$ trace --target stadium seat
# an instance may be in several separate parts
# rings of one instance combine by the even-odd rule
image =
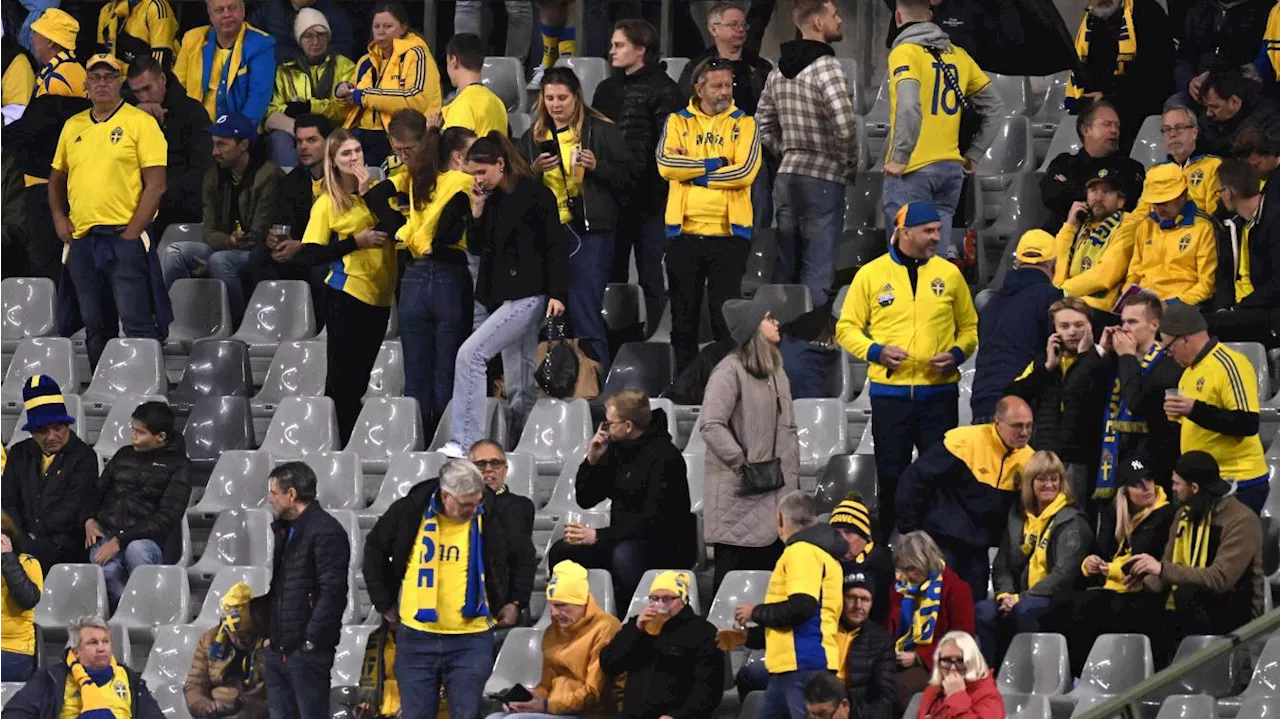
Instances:
[[[1028,78],[1024,76],[1004,75],[993,73],[987,73],[989,79],[1003,103],[1003,115],[1021,115],[1025,114],[1029,106],[1030,84]]]
[[[494,439],[505,447],[507,443],[509,422],[507,406],[504,400],[494,397],[486,397],[485,420],[485,437]],[[447,444],[451,436],[451,416],[452,400],[449,401],[437,426],[433,437],[428,449],[432,451],[437,450]]]
[[[668,57],[661,60],[667,75],[674,81],[678,83],[681,75],[690,62],[690,58],[676,57]]]
[[[508,112],[508,129],[510,140],[515,141],[521,138],[530,130],[532,123],[532,117],[526,112]]]
[[[889,244],[885,228],[865,227],[851,228],[847,227],[842,231],[837,260],[837,268],[859,269],[888,251]],[[878,220],[873,218],[873,222],[883,223],[883,214],[877,213]]]
[[[1148,171],[1153,165],[1167,161],[1168,155],[1162,133],[1162,115],[1152,115],[1145,118],[1136,137],[1130,153],[1131,158],[1143,164]]]
[[[1164,699],[1159,709],[1156,719],[1217,719],[1216,706],[1213,697],[1202,695],[1173,695]]]
[[[1051,696],[1051,702],[1055,716],[1068,708],[1076,708],[1082,701],[1113,696],[1133,687],[1153,673],[1153,659],[1149,637],[1141,634],[1102,634],[1095,642],[1088,656],[1082,675],[1074,689],[1066,694]]]
[[[742,295],[747,298],[752,297],[759,287],[773,281],[774,264],[778,253],[776,229],[757,227],[753,232],[741,287]]]
[[[54,283],[47,278],[23,277],[8,277],[0,285],[0,350],[6,367],[21,340],[32,337],[54,336],[57,332],[56,313],[57,292]]]
[[[22,408],[22,391],[24,382],[36,375],[43,374],[52,377],[65,393],[76,393],[79,388],[79,381],[75,371],[74,352],[71,341],[62,337],[34,337],[20,340],[4,376],[2,394],[4,403],[3,408],[6,415],[16,417]]]
[[[651,569],[646,571],[640,580],[635,592],[631,598],[624,621],[638,615],[648,603],[649,588],[660,572],[665,571],[661,569]],[[701,606],[698,595],[697,579],[693,572],[688,570],[676,570],[685,572],[689,584],[688,595],[688,604],[696,614],[701,615]]]
[[[110,622],[108,628],[111,637],[112,653],[117,663],[132,668],[136,669],[133,645],[128,629]],[[146,644],[149,646],[149,639]]]
[[[704,505],[705,479],[705,454],[698,454],[685,452],[681,454],[685,460],[687,481],[690,497],[691,511],[695,514],[701,514]]]
[[[844,419],[844,406],[840,400],[827,398],[793,400],[793,405],[799,446],[800,474],[805,477],[816,477],[833,456],[847,452],[847,425]]]
[[[190,670],[193,656],[201,636],[208,627],[191,624],[171,624],[158,627],[155,636],[155,641],[151,648],[142,677],[149,687],[155,687],[171,685],[183,685]]]
[[[1263,345],[1253,342],[1229,342],[1225,343],[1228,347],[1245,356],[1253,367],[1255,372],[1256,386],[1260,402],[1265,402],[1271,398],[1272,390],[1266,349]]]
[[[1153,707],[1167,696],[1186,694],[1203,695],[1220,698],[1228,696],[1236,689],[1238,680],[1236,663],[1233,653],[1228,653],[1198,667],[1193,673],[1180,679],[1152,696],[1145,697],[1144,703],[1151,703]],[[1180,642],[1172,663],[1193,655],[1221,637],[1210,635],[1196,635],[1186,637]]]
[[[366,402],[370,399],[384,397],[399,397],[404,395],[404,355],[400,340],[384,340],[381,345],[371,372],[367,388],[363,398]]]
[[[1031,116],[1033,127],[1033,132],[1036,138],[1051,138],[1057,127],[1069,116],[1063,105],[1065,98],[1065,93],[1070,71],[1064,71],[1048,77],[1048,82],[1043,95],[1037,103],[1037,111]]]
[[[265,375],[262,387],[252,399],[251,407],[261,426],[255,425],[255,431],[262,437],[279,404],[287,396],[305,396],[318,397],[324,395],[327,372],[327,343],[320,340],[295,340],[280,344]]]
[[[144,643],[152,643],[158,625],[186,623],[189,619],[191,610],[189,581],[185,569],[179,566],[159,565],[144,565],[137,568],[130,574],[118,607],[110,620],[111,624],[126,629],[132,637],[144,637]]]
[[[1008,180],[1006,176],[1034,170],[1034,152],[1031,141],[1031,133],[1029,121],[1024,117],[1017,116],[1001,118],[997,121],[996,134],[991,145],[987,150],[977,170],[983,189],[989,192],[1001,191],[1008,186]]]
[[[1064,120],[1055,130],[1048,147],[1044,162],[1039,169],[1040,173],[1046,171],[1049,164],[1054,158],[1063,153],[1075,153],[1079,151],[1082,145],[1074,120]]]
[[[646,307],[643,294],[639,285],[622,283],[608,283],[606,288],[603,300],[602,311],[608,330],[615,332],[621,332],[638,325],[643,325],[646,321]]]
[[[211,471],[222,453],[229,450],[251,450],[256,444],[249,398],[242,396],[230,397],[205,397],[196,402],[184,429],[187,454],[194,468],[202,472]]]
[[[527,108],[527,93],[525,89],[525,77],[522,60],[518,58],[501,56],[490,56],[485,58],[481,71],[481,82],[500,98],[508,112],[525,112]]]
[[[549,499],[545,506],[535,514],[535,529],[545,530],[560,522],[569,511],[579,512],[587,509],[608,512],[612,501],[607,499],[596,507],[588,508],[581,507],[577,502],[575,485],[577,472],[581,459],[565,464],[554,485]]]
[[[1280,715],[1280,696],[1254,696],[1244,701],[1241,705],[1235,719],[1274,719]]]
[[[78,433],[81,428],[85,427],[84,412],[80,396],[76,394],[69,394],[64,392],[63,397],[68,414],[75,419],[72,429]],[[30,433],[22,428],[26,422],[26,411],[24,407],[18,415],[7,445],[10,449],[19,442],[30,437]]]
[[[535,458],[539,476],[557,476],[565,462],[576,462],[584,456],[587,444],[593,433],[589,405],[584,399],[563,400],[546,398],[537,401],[526,422],[516,449]]]
[[[176,223],[167,226],[157,247],[158,254],[162,256],[167,246],[176,242],[203,242],[203,223]]]
[[[608,61],[602,58],[592,57],[562,57],[556,62],[556,66],[563,66],[571,68],[581,83],[583,96],[588,105],[593,104],[594,93],[598,85],[611,74],[611,69]]]
[[[80,564],[62,563],[50,567],[45,577],[41,599],[34,609],[34,621],[44,632],[46,641],[60,642],[67,637],[67,627],[78,617],[89,615],[100,617],[108,617],[108,603],[105,581],[102,568],[95,564]]]
[[[18,682],[4,682],[0,684],[0,707],[6,705],[10,699],[22,689],[24,683]]]
[[[857,60],[851,57],[838,57],[846,79],[846,86],[850,93],[855,114],[860,114],[864,105],[863,93],[861,89],[860,74]]]
[[[253,384],[248,347],[241,341],[229,339],[203,339],[195,342],[178,386],[169,395],[169,402],[176,414],[185,415],[190,413],[197,400],[207,397],[224,396],[237,396],[248,397],[252,394]]]
[[[359,455],[351,451],[334,451],[308,455],[302,459],[317,475],[317,497],[322,507],[329,511],[353,509],[364,506],[363,487],[363,474],[361,468]]]
[[[699,408],[696,418],[690,432],[689,438],[685,448],[685,452],[690,453],[705,455],[707,451],[707,447],[701,432],[703,420],[703,416]]]
[[[108,414],[93,445],[94,449],[102,459],[103,465],[110,461],[120,448],[131,444],[132,415],[138,406],[145,402],[156,401],[165,402],[165,397],[158,395],[141,397],[124,397],[117,401]]]
[[[1249,683],[1240,695],[1219,699],[1218,704],[1219,714],[1227,717],[1244,715],[1243,707],[1251,700],[1264,697],[1272,701],[1280,700],[1280,636],[1273,636],[1267,640],[1255,665]]]
[[[382,480],[375,499],[367,509],[357,509],[356,514],[362,527],[370,529],[394,501],[405,496],[413,486],[423,481],[437,477],[440,469],[448,458],[437,452],[404,452],[393,457]]]
[[[218,280],[205,278],[184,278],[176,281],[169,291],[174,318],[163,346],[167,367],[171,374],[182,372],[195,342],[202,339],[229,337],[234,330],[225,283]]]
[[[508,467],[506,485],[509,491],[517,495],[526,497],[535,503],[535,508],[540,505],[536,493],[535,483],[536,475],[535,464],[532,457],[519,452],[506,452]]]
[[[498,654],[491,673],[485,684],[484,693],[488,695],[498,694],[518,684],[531,689],[541,681],[542,667],[542,642],[543,628],[518,627],[509,631]]]
[[[881,80],[874,100],[870,102],[864,117],[866,130],[865,141],[869,146],[869,150],[873,158],[883,160],[886,139],[889,133],[890,118],[889,113],[889,99],[888,78],[887,73]],[[859,138],[859,142],[863,142],[865,138]]]
[[[196,505],[187,510],[187,517],[200,526],[211,526],[221,512],[228,510],[254,509],[263,506],[266,502],[268,475],[274,464],[269,454],[265,452],[246,450],[230,450],[222,453],[215,464],[203,494]]]
[[[298,458],[316,452],[332,451],[338,449],[338,434],[336,413],[332,399],[325,397],[288,397],[283,399],[274,415],[260,448],[278,458]]]
[[[1006,693],[1002,691],[1001,695],[1005,705],[1006,719],[1051,719],[1051,708],[1047,697],[1035,694]]]
[[[605,399],[624,389],[640,389],[650,397],[658,397],[668,389],[675,377],[675,363],[674,352],[670,344],[655,342],[629,342],[622,345],[609,370],[601,395]]]
[[[356,690],[360,683],[362,666],[369,637],[379,625],[367,624],[353,624],[342,627],[331,670],[331,700],[347,705],[354,705],[356,701]]]
[[[379,397],[366,400],[359,414],[346,449],[358,454],[365,474],[384,475],[392,458],[399,453],[423,450],[424,446],[424,433],[417,399],[402,397]]]
[[[1070,719],[1079,719],[1083,717],[1094,707],[1110,698],[1102,695],[1089,695],[1081,699],[1070,713]],[[1051,710],[1053,710],[1053,704],[1051,701]],[[1055,718],[1060,714],[1054,713]]]
[[[265,509],[247,509],[243,510],[226,510],[219,514],[210,532],[208,543],[198,561],[187,570],[192,581],[205,586],[226,567],[231,566],[259,567],[269,570],[273,562],[273,548],[274,540],[270,527],[273,518],[271,512]]]
[[[535,550],[541,559],[535,576],[546,578],[549,574],[549,565],[548,551],[553,544],[563,538],[567,517],[561,516],[555,523],[545,542],[541,541],[542,536],[537,522],[538,518],[535,514],[535,530],[534,534]],[[607,508],[584,511],[575,507],[574,511],[578,511],[580,515],[578,521],[584,526],[597,529],[609,526],[609,514]]]
[[[829,513],[852,492],[859,492],[869,512],[874,516],[878,510],[878,493],[876,468],[873,454],[842,454],[833,455],[819,476],[814,494],[818,513]]]
[[[833,398],[845,403],[853,397],[852,369],[848,353],[840,349],[836,349],[826,353],[826,365],[823,378],[822,393],[823,398]]]
[[[726,574],[712,602],[707,618],[709,622],[718,628],[726,628],[734,625],[733,611],[735,607],[741,604],[757,604],[763,601],[771,573],[770,571],[734,570]]]
[[[152,339],[134,338],[116,338],[108,342],[99,361],[92,380],[82,396],[86,414],[90,417],[107,415],[114,403],[125,397],[167,394],[168,385],[167,376],[164,370],[161,347],[158,341]]]
[[[857,172],[853,183],[846,186],[846,201],[844,221],[844,229],[849,230],[871,228],[883,228],[885,223],[882,200],[883,196],[883,172]]]
[[[906,709],[902,715],[903,719],[916,719],[918,715],[920,704],[922,700],[922,693],[916,693],[911,698]]]
[[[1002,694],[1034,694],[1048,696],[1066,694],[1073,687],[1066,639],[1062,634],[1046,633],[1021,633],[1014,637],[999,669],[997,683]]]
[[[183,684],[172,684],[159,686],[147,686],[160,709],[165,719],[193,719],[188,710]]]
[[[244,582],[249,586],[253,597],[260,597],[266,594],[270,588],[271,571],[269,566],[225,566],[218,571],[206,593],[199,613],[192,624],[204,629],[216,626],[220,619],[220,603],[223,596],[235,583]]]
[[[312,338],[316,332],[316,325],[310,287],[307,282],[298,280],[260,281],[249,299],[244,317],[233,337],[243,341],[249,346],[256,385],[264,376],[278,347],[283,342]]]
[[[611,573],[605,569],[588,569],[589,591],[598,606],[606,613],[612,615],[616,613],[616,604]],[[537,629],[542,630],[551,624],[550,607],[546,606],[534,626]]]

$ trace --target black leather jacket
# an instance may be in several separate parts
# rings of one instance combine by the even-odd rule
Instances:
[[[596,155],[597,169],[584,173],[582,188],[582,207],[586,232],[611,232],[617,229],[617,207],[632,183],[636,164],[629,148],[617,125],[588,115],[584,117],[580,146]],[[540,140],[532,129],[520,141],[521,152],[531,164],[542,152],[542,142],[555,142],[554,134]],[[563,167],[551,170],[549,175],[571,169]]]
[[[593,99],[593,107],[617,123],[637,165],[636,180],[627,196],[627,209],[644,213],[663,212],[669,184],[658,175],[655,151],[668,116],[682,108],[687,102],[676,83],[666,74],[665,63],[657,62],[646,66],[630,75],[618,73],[606,79],[598,86]]]

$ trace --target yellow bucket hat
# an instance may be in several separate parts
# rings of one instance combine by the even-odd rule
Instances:
[[[76,45],[76,38],[80,28],[78,21],[68,13],[58,8],[47,8],[31,26],[31,29],[64,49],[74,49]]]
[[[1144,183],[1142,198],[1143,203],[1154,204],[1172,201],[1181,196],[1187,189],[1187,184],[1181,168],[1171,162],[1154,166],[1147,174]]]

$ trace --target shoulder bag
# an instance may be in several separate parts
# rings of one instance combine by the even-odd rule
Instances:
[[[770,385],[775,395],[775,420],[773,434],[773,450],[771,458],[758,462],[745,462],[737,471],[742,482],[738,492],[739,496],[753,496],[774,492],[784,487],[784,481],[781,460],[777,452],[777,433],[781,410],[780,397],[771,379]],[[731,434],[746,455],[747,449],[745,445],[737,436],[730,421],[727,425]]]

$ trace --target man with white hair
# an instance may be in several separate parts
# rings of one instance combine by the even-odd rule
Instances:
[[[1213,215],[1217,211],[1220,199],[1219,194],[1218,168],[1223,160],[1216,155],[1199,152],[1199,123],[1195,112],[1186,106],[1172,105],[1164,109],[1161,118],[1161,131],[1168,155],[1168,161],[1182,169],[1188,185],[1188,196],[1207,214]],[[1149,212],[1149,208],[1141,206],[1135,212],[1140,217]]]
[[[511,531],[502,521],[502,512],[492,511],[497,497],[486,487],[479,469],[470,461],[458,459],[445,462],[438,477],[416,484],[379,519],[364,542],[363,570],[372,604],[396,635],[395,671],[405,719],[436,719],[443,684],[452,717],[478,716],[484,688],[494,661],[492,625],[513,625],[519,608],[512,601],[508,543]]]
[[[113,655],[110,629],[104,620],[95,616],[82,616],[73,621],[69,628],[68,650],[64,660],[52,662],[41,668],[5,706],[3,714],[6,719],[42,719],[46,717],[109,717],[133,719],[164,719],[161,710],[138,673],[118,663]]]

